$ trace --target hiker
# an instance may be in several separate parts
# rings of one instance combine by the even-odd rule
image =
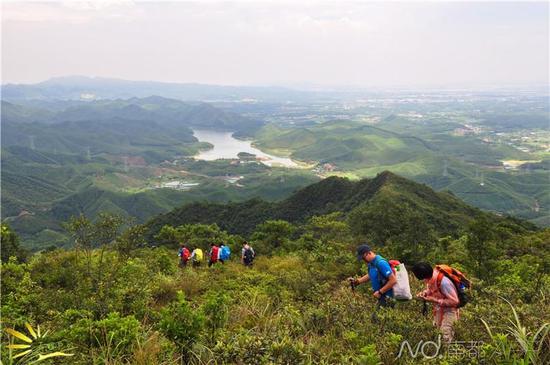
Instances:
[[[229,246],[228,246],[223,243],[220,244],[219,255],[219,260],[223,265],[224,263],[224,262],[230,259],[230,256],[231,252]]]
[[[243,247],[241,253],[241,260],[242,264],[249,267],[252,266],[254,258],[255,258],[255,253],[252,247],[246,241],[243,243]]]
[[[202,262],[204,257],[202,249],[201,249],[197,247],[192,252],[190,258],[192,262],[192,266],[194,267],[198,267],[200,266]]]
[[[459,317],[459,306],[460,302],[457,288],[451,279],[441,271],[436,268],[432,268],[429,264],[421,262],[414,265],[412,270],[416,278],[425,282],[427,286],[427,289],[417,294],[417,297],[427,302],[433,303],[434,325],[441,331],[444,341],[449,343],[453,340],[454,334],[453,326]]]
[[[381,256],[372,251],[369,245],[364,244],[357,247],[357,260],[366,262],[368,267],[368,273],[360,278],[349,278],[353,287],[357,286],[370,280],[373,291],[374,291],[373,296],[378,299],[378,303],[377,308],[384,307],[393,307],[393,287],[397,281],[396,276],[393,272],[388,261]]]
[[[209,260],[208,267],[210,267],[217,262],[218,262],[219,254],[219,247],[213,243],[211,243],[211,247],[209,253]]]
[[[180,243],[180,248],[178,252],[178,256],[180,257],[180,261],[179,266],[182,267],[186,267],[188,261],[190,256],[190,252],[189,250],[184,243]]]

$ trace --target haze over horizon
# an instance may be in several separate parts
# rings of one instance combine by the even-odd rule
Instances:
[[[307,4],[250,2],[232,3],[146,3],[127,1],[111,2],[21,3],[12,2],[2,3],[2,83],[34,83],[65,75],[81,75],[132,80],[229,85],[389,87],[394,86],[409,87],[538,84],[547,84],[549,79],[549,3],[348,3],[312,2]]]

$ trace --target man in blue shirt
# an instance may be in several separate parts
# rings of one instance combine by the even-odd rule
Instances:
[[[378,300],[378,307],[392,306],[392,304],[388,302],[387,298],[393,298],[393,287],[396,283],[397,279],[390,266],[387,260],[373,252],[368,244],[362,244],[357,249],[357,256],[358,260],[363,261],[368,265],[368,273],[365,275],[357,279],[352,279],[354,287],[370,280],[372,288],[374,292],[373,294]]]

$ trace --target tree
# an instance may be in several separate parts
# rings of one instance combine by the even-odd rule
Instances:
[[[64,226],[73,238],[77,254],[75,257],[78,263],[78,249],[83,248],[86,256],[86,276],[82,278],[90,283],[91,289],[97,296],[96,304],[98,316],[101,317],[107,314],[108,308],[106,304],[109,298],[109,291],[114,283],[113,277],[116,276],[121,263],[112,262],[106,259],[106,252],[115,241],[126,221],[123,217],[107,213],[100,213],[96,221],[93,222],[83,215],[76,217],[72,217]],[[98,252],[92,249],[99,248]]]
[[[411,264],[422,261],[426,261],[426,257],[431,250],[436,248],[437,238],[433,230],[421,215],[411,210],[405,210],[402,216],[403,226],[402,231],[394,238],[392,238],[392,242],[397,250],[396,257],[405,262]]]
[[[337,242],[340,243],[351,243],[352,241],[351,231],[349,226],[342,216],[342,212],[336,212],[327,215],[319,216],[313,216],[308,222],[305,227],[307,231],[309,231],[313,233],[314,238],[319,239],[325,244]]]
[[[208,224],[186,224],[176,227],[167,225],[163,226],[159,233],[155,237],[160,243],[172,247],[177,247],[177,244],[181,242],[189,244],[192,247],[199,247],[205,250],[209,248],[210,243],[214,243],[237,244],[237,238],[220,229],[216,224],[206,225]]]
[[[360,236],[379,245],[385,245],[391,238],[399,235],[406,227],[403,218],[404,213],[407,208],[406,206],[399,206],[394,200],[382,197],[362,205],[354,209],[349,215],[348,221],[353,233],[357,236]]]
[[[486,280],[491,279],[493,270],[495,267],[495,262],[499,255],[494,240],[495,236],[493,227],[485,217],[480,217],[468,226],[468,237],[465,246],[468,254],[470,265],[479,278]]]
[[[116,237],[115,246],[120,258],[124,259],[130,256],[132,251],[139,247],[144,246],[144,239],[147,228],[143,225],[137,225],[127,228],[120,236]]]
[[[251,238],[252,238],[258,251],[268,253],[272,253],[274,250],[279,249],[287,245],[291,237],[295,230],[294,226],[288,222],[283,220],[270,220],[258,225]]]
[[[16,257],[19,262],[25,261],[28,255],[28,252],[20,246],[19,237],[11,228],[8,224],[2,222],[1,227],[0,237],[1,247],[1,260],[3,263],[8,262],[10,257]]]

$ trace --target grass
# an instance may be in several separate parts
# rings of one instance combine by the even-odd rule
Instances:
[[[504,362],[516,363],[517,355],[518,350],[522,356],[521,365],[542,365],[547,363],[550,359],[550,355],[547,350],[548,342],[547,336],[550,330],[550,323],[543,323],[539,328],[532,331],[527,329],[523,324],[514,306],[508,300],[504,300],[510,307],[513,315],[511,319],[508,319],[508,323],[503,332],[494,332],[497,331],[502,331],[502,329],[491,328],[485,320],[481,319],[492,341],[495,348],[495,352],[504,357]]]

